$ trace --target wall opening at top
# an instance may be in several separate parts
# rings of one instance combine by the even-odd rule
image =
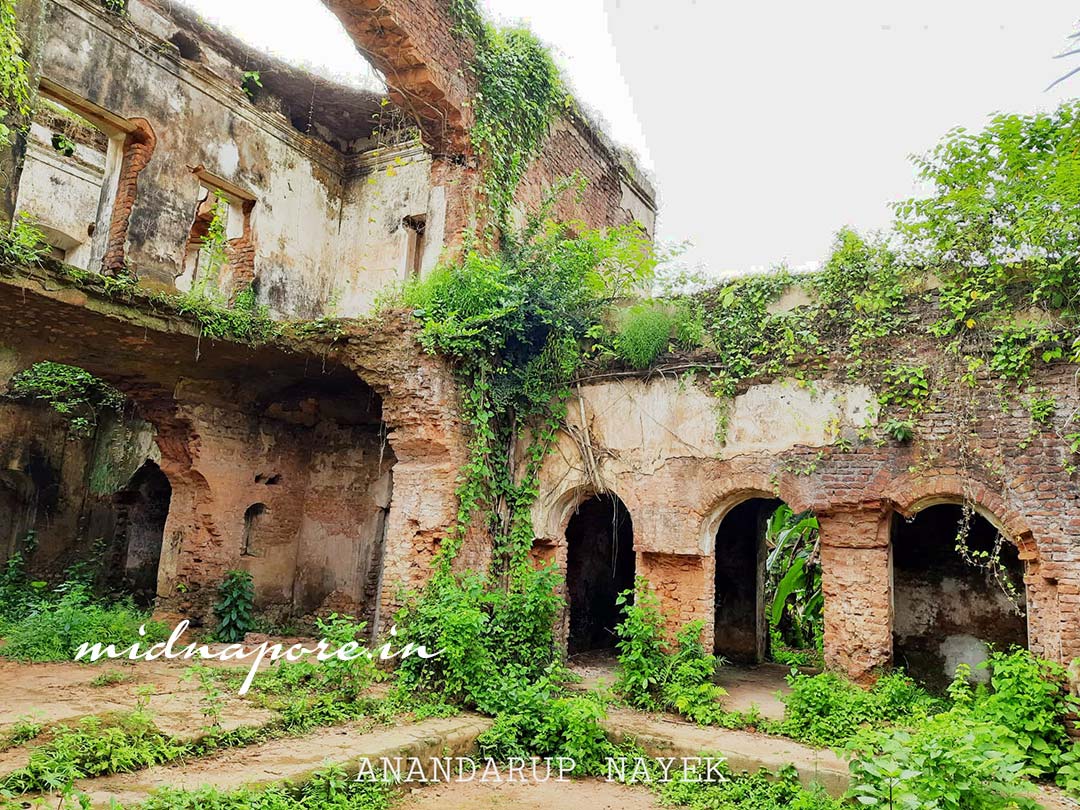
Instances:
[[[958,663],[976,665],[986,659],[990,647],[1005,651],[1014,646],[1027,647],[1026,599],[1022,565],[1016,547],[999,533],[989,520],[970,507],[957,504],[939,504],[925,508],[908,521],[895,515],[892,524],[894,618],[894,658],[896,665],[933,688],[942,689],[951,681]],[[1000,555],[1000,565],[987,568],[979,564],[989,556]],[[974,678],[986,678],[985,670],[974,669]]]
[[[16,213],[26,217],[43,232],[51,257],[82,269],[90,269],[101,256],[100,246],[95,252],[95,236],[100,228],[108,228],[110,190],[115,187],[120,147],[110,141],[109,128],[103,129],[101,120],[96,122],[43,93],[34,114],[27,140],[27,152],[16,201]]]
[[[615,628],[622,618],[616,599],[619,593],[632,588],[634,584],[633,528],[630,514],[621,500],[612,493],[593,497],[580,504],[568,523],[566,531],[567,555],[567,593],[569,605],[568,653],[572,655],[589,651],[614,649],[617,639]]]

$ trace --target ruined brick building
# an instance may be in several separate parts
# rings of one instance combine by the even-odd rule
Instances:
[[[358,47],[387,80],[387,94],[344,87],[261,54],[167,0],[131,0],[121,16],[94,0],[34,0],[19,7],[40,100],[29,133],[3,161],[12,169],[4,213],[32,215],[46,233],[54,262],[0,271],[0,384],[42,359],[77,366],[114,384],[129,402],[86,438],[72,438],[63,419],[39,403],[0,399],[0,548],[8,556],[29,530],[35,532],[34,567],[54,573],[98,543],[110,557],[110,576],[159,610],[205,618],[224,570],[240,567],[253,573],[260,609],[279,620],[342,609],[384,626],[403,588],[422,584],[439,541],[456,514],[455,487],[466,443],[454,379],[442,361],[419,350],[408,314],[319,328],[319,319],[363,317],[386,287],[431,271],[467,228],[478,179],[466,146],[471,123],[469,55],[442,0],[326,0]],[[963,412],[945,404],[920,416],[921,446],[858,441],[877,416],[874,383],[847,380],[838,360],[810,386],[784,378],[742,386],[717,436],[716,400],[703,387],[662,375],[623,374],[581,383],[556,450],[545,464],[534,519],[537,559],[554,560],[569,573],[567,629],[572,650],[603,646],[616,591],[644,574],[676,620],[703,618],[710,646],[735,661],[761,661],[765,646],[761,580],[763,515],[779,501],[816,514],[821,526],[827,663],[858,677],[894,660],[931,674],[972,656],[987,642],[1024,644],[1054,660],[1080,657],[1080,488],[1062,461],[1070,450],[1052,430],[1032,436],[1029,423],[977,390]],[[656,196],[639,170],[581,112],[566,111],[517,191],[518,214],[533,210],[551,184],[578,170],[588,182],[582,197],[562,199],[553,215],[597,227],[636,221],[652,232]],[[249,286],[275,317],[317,324],[255,346],[205,336],[203,327],[153,295],[208,286],[224,301]],[[1020,582],[1024,614],[948,555],[963,503],[974,506],[972,534],[980,542],[1008,541],[1004,558]],[[1038,373],[1063,410],[1080,407],[1074,366],[1060,362]],[[225,211],[225,271],[208,279],[202,246],[219,200]],[[482,566],[486,549],[474,542],[460,562]],[[109,285],[118,274],[135,274],[139,293]],[[980,437],[973,465],[967,428]],[[913,339],[905,352],[934,353]]]

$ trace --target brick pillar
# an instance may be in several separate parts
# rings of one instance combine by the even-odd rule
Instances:
[[[1058,616],[1060,632],[1061,661],[1066,664],[1076,659],[1080,659],[1080,580],[1074,579],[1060,579],[1057,585]]]
[[[118,275],[126,269],[125,254],[129,222],[136,197],[138,176],[149,162],[154,150],[156,139],[150,125],[142,119],[132,119],[138,128],[127,135],[124,146],[124,152],[120,168],[116,194],[109,226],[108,238],[102,262],[102,272],[107,275]]]
[[[678,630],[687,622],[698,619],[705,621],[701,639],[707,651],[712,651],[714,618],[713,599],[713,570],[706,557],[701,555],[637,552],[636,557],[635,574],[645,577],[652,589],[660,598],[661,609],[667,624],[666,628],[668,640],[673,641]]]
[[[871,678],[873,669],[891,664],[892,655],[891,553],[889,531],[889,513],[878,507],[854,507],[848,510],[819,515],[821,531],[821,560],[824,597],[825,659],[827,668],[845,673],[854,680],[865,681]]]

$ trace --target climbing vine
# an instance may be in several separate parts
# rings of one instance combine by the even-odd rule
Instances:
[[[451,10],[458,24],[458,32],[472,41],[476,57],[471,67],[479,87],[472,102],[475,122],[469,136],[480,162],[482,179],[480,191],[483,202],[481,216],[488,238],[507,227],[515,192],[531,161],[542,145],[557,111],[570,103],[556,67],[547,48],[528,31],[520,28],[500,29],[484,22],[474,0],[453,0]]]
[[[0,0],[0,119],[25,118],[30,114],[31,91],[26,62],[22,54],[22,42],[17,29],[16,0]],[[9,125],[0,120],[0,147],[10,145],[12,136],[12,131]]]

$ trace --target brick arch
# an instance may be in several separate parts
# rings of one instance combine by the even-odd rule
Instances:
[[[616,498],[630,511],[630,506],[625,498],[612,489],[602,493],[589,485],[577,485],[566,488],[554,499],[553,506],[545,512],[542,531],[537,532],[537,537],[544,538],[556,545],[565,544],[565,532],[574,513],[581,504],[594,497],[609,495]]]
[[[991,489],[983,483],[954,473],[924,474],[917,475],[904,475],[893,480],[884,490],[883,496],[899,514],[909,519],[928,507],[941,504],[960,504],[967,502],[1008,540],[1017,547],[1023,560],[1037,559],[1037,547],[1032,533],[1022,515],[1016,510],[1009,506],[1001,494]]]
[[[102,263],[102,272],[108,275],[116,275],[126,269],[125,258],[127,235],[132,209],[135,203],[139,175],[148,164],[156,146],[156,137],[151,126],[145,119],[136,118],[129,121],[134,128],[125,137],[116,193],[109,223],[109,231]]]
[[[809,511],[814,507],[808,497],[787,477],[777,478],[773,475],[762,472],[749,472],[730,476],[712,482],[705,500],[707,506],[701,513],[698,546],[702,554],[710,555],[714,553],[715,537],[724,518],[734,507],[753,498],[780,499],[796,512]]]

